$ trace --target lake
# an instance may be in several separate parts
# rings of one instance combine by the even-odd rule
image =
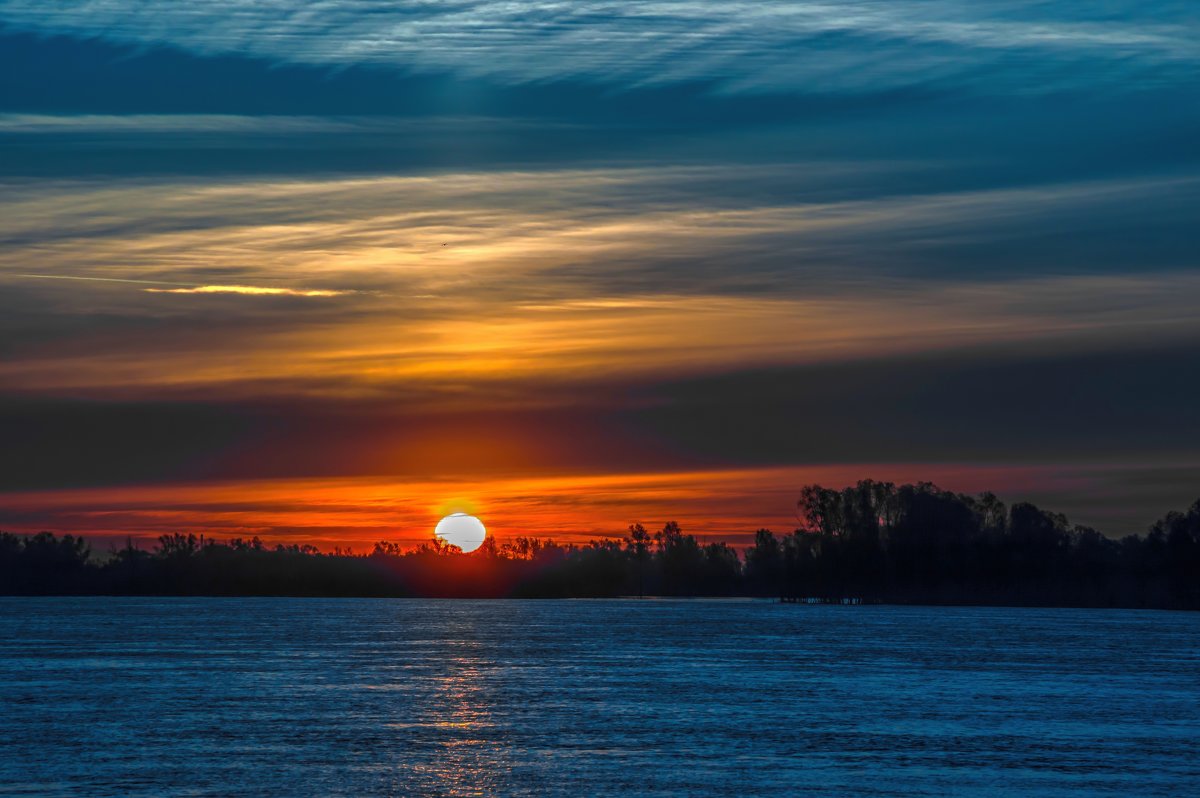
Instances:
[[[802,606],[756,601],[526,601],[106,598],[0,598],[0,796],[389,796],[866,795],[1177,796],[1200,792],[1200,614],[1108,610]]]

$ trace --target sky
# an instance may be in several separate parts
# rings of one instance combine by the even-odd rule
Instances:
[[[500,539],[527,534],[575,542],[674,519],[703,538],[745,541],[759,526],[790,532],[800,487],[888,478],[1035,502],[1116,536],[1135,532],[1200,495],[1200,6],[1168,1],[872,0],[836,2],[272,0],[0,0],[0,529],[91,534],[98,543],[184,531],[341,547],[426,540],[441,514],[474,511]]]

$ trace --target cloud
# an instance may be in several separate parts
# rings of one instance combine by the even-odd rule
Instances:
[[[495,386],[506,379],[533,376],[563,378],[586,370],[615,376],[656,371],[706,373],[736,365],[823,362],[1005,343],[1067,348],[1110,346],[1122,336],[1163,341],[1195,338],[1200,285],[1188,269],[1197,238],[1188,211],[1200,185],[1192,174],[957,191],[884,192],[844,198],[845,184],[893,181],[908,165],[830,163],[463,173],[421,176],[321,180],[62,182],[11,183],[0,204],[0,277],[28,275],[31,264],[54,279],[32,280],[0,302],[8,351],[0,375],[20,390],[162,391],[180,393],[306,391],[352,395],[386,395],[402,384]],[[342,299],[337,302],[276,303],[183,301],[206,293]],[[179,302],[150,302],[148,293],[177,295]],[[87,313],[86,334],[75,333]]]
[[[999,57],[1000,65],[978,64],[959,85],[922,81],[896,89],[879,80],[852,92],[818,77],[787,93],[715,90],[711,78],[650,85],[614,77],[615,85],[584,78],[507,83],[486,76],[347,65],[303,65],[236,53],[199,55],[155,44],[37,35],[0,29],[0,175],[46,178],[119,177],[380,175],[633,165],[820,163],[909,163],[907,172],[841,184],[843,195],[906,184],[918,175],[925,185],[961,191],[1030,181],[1055,182],[1163,173],[1197,162],[1200,111],[1174,98],[1195,92],[1198,69],[1170,79],[1121,61],[1130,74],[1101,84],[1091,62],[1051,64],[1024,57]],[[788,49],[789,57],[808,66],[830,64],[857,51],[859,41],[833,36],[819,53]],[[1010,69],[1029,70],[1033,88],[1010,91],[992,83]],[[1075,91],[1064,94],[1043,81],[1046,74],[1078,83]],[[726,80],[737,80],[739,61],[720,73]],[[1039,93],[1054,90],[1052,103]]]
[[[136,134],[141,135],[186,133],[291,134],[314,133],[347,133],[370,125],[369,120],[337,119],[322,117],[286,116],[258,116],[223,114],[58,114],[0,113],[0,135],[93,134]]]
[[[200,54],[245,53],[277,61],[337,66],[372,64],[431,73],[452,72],[511,84],[570,79],[627,87],[693,81],[713,81],[729,92],[871,92],[904,87],[984,82],[992,91],[1038,93],[1090,86],[1189,78],[1200,59],[1200,49],[1193,35],[1195,17],[1184,3],[1122,1],[1098,11],[1088,3],[1039,3],[1028,0],[903,3],[881,0],[840,3],[679,2],[669,0],[635,3],[595,0],[564,5],[531,0],[497,3],[484,0],[433,5],[417,1],[328,2],[316,16],[299,5],[228,0],[187,8],[164,2],[61,3],[50,7],[35,0],[11,0],[0,12],[0,21],[13,29],[92,36],[143,44],[171,44]]]
[[[1200,180],[1192,170],[1171,175],[963,189],[928,182],[922,165],[887,162],[790,164],[466,172],[380,178],[207,181],[8,181],[0,226],[0,263],[26,272],[35,246],[38,264],[61,266],[60,273],[218,284],[215,273],[275,276],[284,263],[292,276],[354,274],[425,285],[422,293],[487,277],[558,270],[562,277],[604,283],[604,293],[642,281],[674,289],[672,277],[702,293],[721,285],[770,280],[770,293],[801,287],[808,294],[838,274],[911,272],[972,274],[1119,271],[1128,267],[1129,234],[1154,229],[1137,241],[1139,269],[1184,267],[1195,241],[1188,210],[1200,194]]]
[[[1200,352],[1192,342],[1146,340],[1056,351],[1037,340],[804,363],[721,363],[721,368],[699,373],[670,368],[621,372],[532,370],[488,379],[448,372],[439,380],[403,379],[372,395],[314,391],[322,358],[301,357],[295,372],[271,385],[223,385],[172,393],[144,376],[122,395],[93,384],[73,398],[42,390],[0,399],[10,456],[1,471],[5,485],[33,485],[56,479],[115,481],[164,479],[187,474],[249,478],[308,475],[471,473],[679,467],[724,464],[747,466],[852,461],[1001,462],[1079,459],[1088,462],[1131,457],[1138,462],[1193,455],[1200,422],[1191,399],[1200,387]],[[328,384],[346,389],[346,378],[335,373]]]
[[[233,294],[253,296],[331,297],[344,295],[351,292],[326,289],[301,289],[239,285],[203,285],[194,287],[169,289],[155,288],[146,288],[141,290],[148,293],[183,294]]]
[[[83,113],[0,113],[0,136],[129,136],[140,142],[150,137],[167,137],[175,135],[226,137],[233,136],[270,136],[277,145],[280,138],[320,135],[322,141],[351,138],[357,134],[387,136],[422,134],[443,135],[473,128],[523,132],[570,129],[567,123],[548,120],[528,120],[473,116],[425,116],[415,119],[392,116],[187,113],[157,114],[145,113],[107,114]],[[237,139],[223,138],[217,140],[228,141]]]

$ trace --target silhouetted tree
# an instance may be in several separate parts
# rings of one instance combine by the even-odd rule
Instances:
[[[754,545],[745,552],[746,580],[752,594],[761,596],[782,594],[783,559],[780,543],[769,529],[760,529],[755,532]]]
[[[667,595],[694,595],[703,581],[704,555],[699,544],[693,536],[683,534],[678,524],[672,521],[664,525],[663,529],[655,534],[657,563],[660,576],[661,591]]]
[[[625,550],[631,557],[633,566],[632,581],[633,586],[639,596],[645,595],[646,591],[652,538],[641,523],[629,524],[625,541]]]

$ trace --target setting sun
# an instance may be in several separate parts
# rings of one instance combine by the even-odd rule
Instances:
[[[479,518],[460,512],[455,512],[441,519],[435,529],[435,535],[444,542],[458,547],[465,553],[472,552],[481,546],[486,536],[486,530]]]

